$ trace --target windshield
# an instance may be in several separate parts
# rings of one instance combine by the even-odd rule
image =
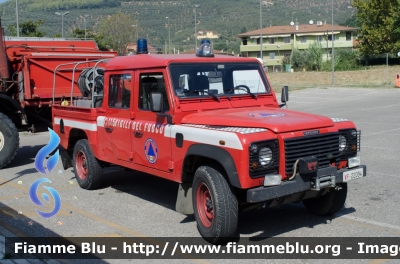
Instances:
[[[259,93],[268,93],[270,90],[263,74],[263,70],[258,63],[198,63],[196,64],[171,64],[169,68],[173,81],[175,94],[180,97],[217,96],[227,96],[245,94],[249,94],[253,96]]]

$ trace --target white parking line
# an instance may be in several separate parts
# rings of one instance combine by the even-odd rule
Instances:
[[[368,171],[368,174],[374,174],[387,176],[399,178],[399,175],[391,174],[382,173],[370,171]]]
[[[353,112],[362,111],[371,110],[375,110],[379,109],[388,108],[393,106],[395,107],[399,107],[400,105],[400,103],[396,103],[396,104],[385,105],[381,106],[365,108],[361,109],[355,109],[351,111]],[[349,111],[344,111],[346,112],[338,112],[337,114],[343,113],[347,113]]]
[[[400,231],[400,226],[397,226],[381,222],[365,219],[348,215],[343,214],[339,214],[339,216],[354,221],[362,223],[366,223],[371,225],[380,226],[378,227],[388,228],[393,230]]]
[[[400,128],[396,128],[396,129],[385,130],[383,131],[371,133],[364,133],[363,136],[375,135],[380,134],[387,132],[396,131],[400,130]]]
[[[378,147],[364,146],[363,144],[362,148],[365,148],[376,149],[388,151],[388,150],[391,151],[400,151],[399,149],[395,149],[385,148]]]

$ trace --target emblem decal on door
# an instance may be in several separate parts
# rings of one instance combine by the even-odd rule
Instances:
[[[147,160],[152,164],[154,164],[156,162],[158,155],[158,149],[156,144],[154,140],[150,138],[146,141],[144,148],[144,150]]]

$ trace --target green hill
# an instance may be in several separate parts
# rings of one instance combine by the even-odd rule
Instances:
[[[149,0],[145,1],[97,0],[19,0],[19,21],[23,22],[29,19],[34,20],[42,19],[46,22],[39,29],[45,31],[47,36],[53,36],[61,31],[61,17],[54,14],[58,11],[62,12],[69,11],[68,15],[64,16],[64,36],[69,37],[73,28],[84,28],[84,15],[89,14],[87,20],[87,28],[93,28],[96,32],[96,24],[101,20],[114,13],[121,12],[131,15],[133,19],[137,21],[141,29],[139,37],[147,38],[150,44],[163,50],[168,38],[167,17],[169,17],[171,36],[171,46],[183,50],[193,49],[195,45],[194,32],[194,4],[201,4],[197,9],[197,31],[210,31],[220,36],[219,39],[213,39],[214,47],[219,50],[229,48],[229,52],[233,51],[238,52],[240,40],[235,36],[239,33],[260,28],[260,5],[258,0],[208,0],[196,1],[192,0],[176,1],[165,1]],[[264,4],[262,9],[263,27],[288,24],[297,18],[300,23],[306,23],[310,20],[319,20],[331,22],[331,0],[325,0],[315,1],[311,0],[263,0]],[[335,24],[343,23],[349,18],[354,10],[348,8],[352,0],[334,0],[334,14]],[[0,5],[3,27],[7,30],[7,25],[16,23],[15,1],[11,0]],[[274,3],[270,7],[265,5],[270,2]]]

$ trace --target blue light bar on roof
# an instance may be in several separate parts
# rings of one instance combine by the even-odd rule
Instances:
[[[141,38],[137,40],[137,52],[135,53],[140,54],[148,54],[147,41],[146,39],[142,38]]]
[[[200,48],[197,50],[196,55],[196,56],[201,57],[214,57],[214,56],[213,52],[212,47],[209,40],[207,39],[203,39],[205,40],[202,40]]]

